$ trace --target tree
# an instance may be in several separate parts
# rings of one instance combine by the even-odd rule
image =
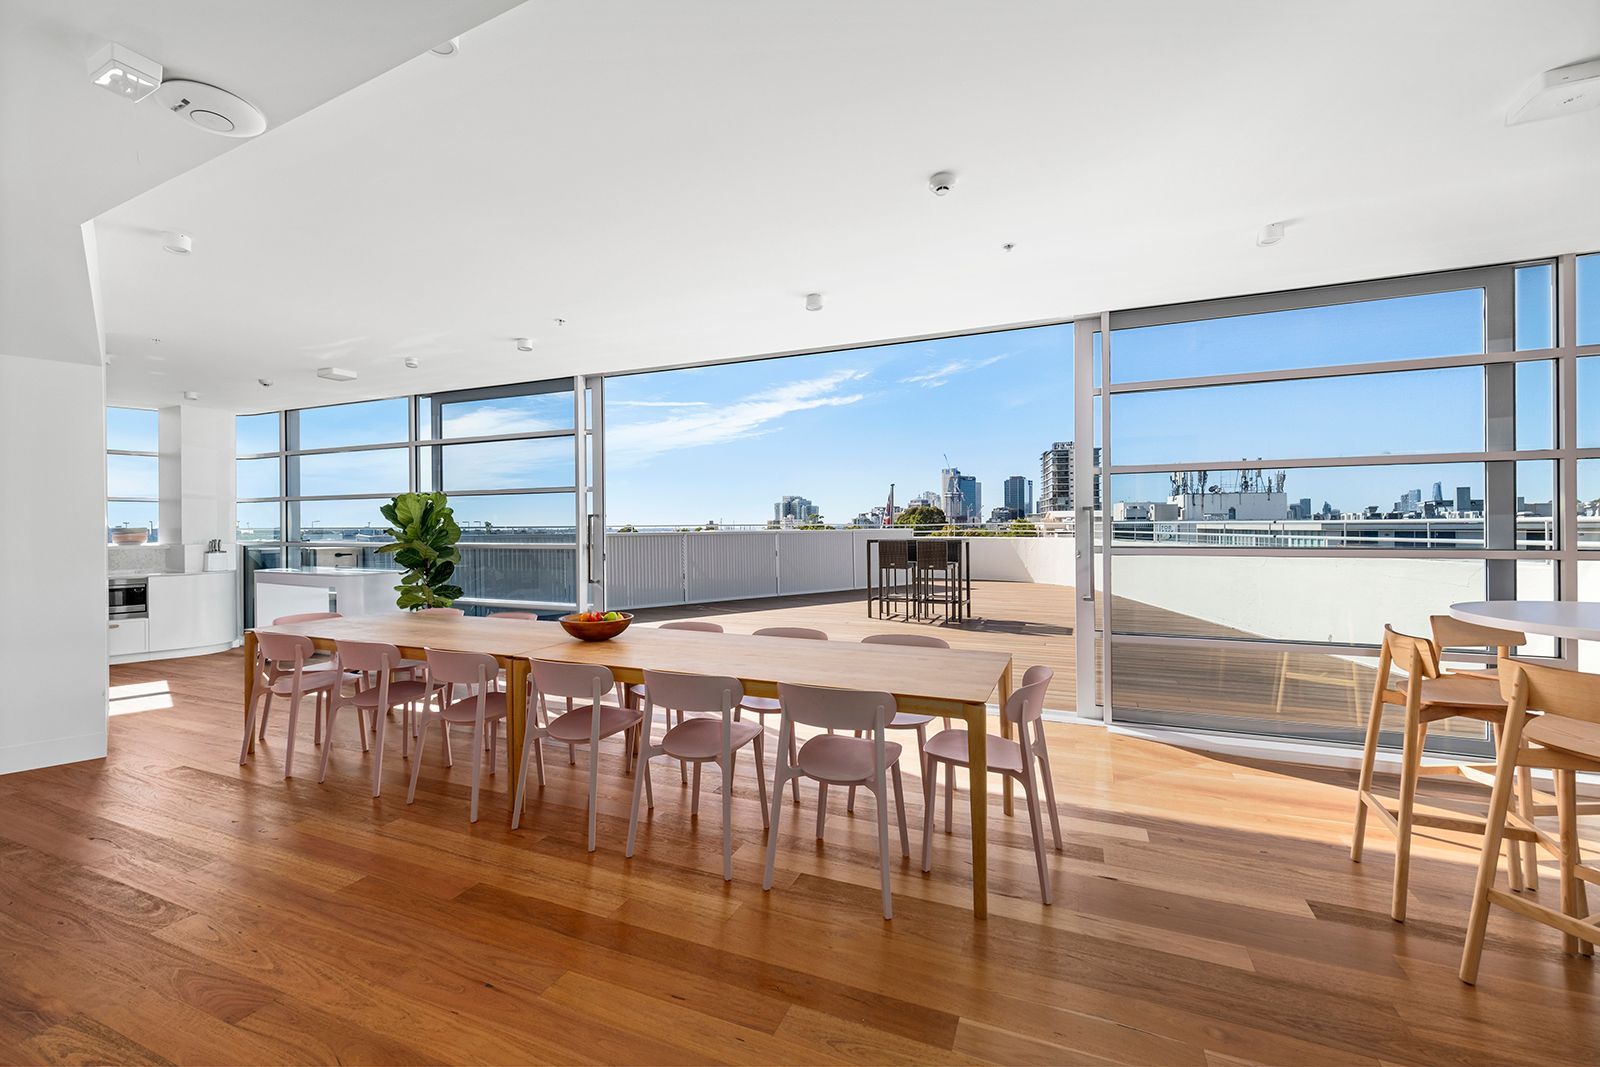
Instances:
[[[894,526],[942,526],[948,523],[948,518],[941,507],[930,505],[913,505],[902,511],[894,520]]]
[[[1008,533],[1012,536],[1034,537],[1039,536],[1039,531],[1035,523],[1022,519],[1015,519],[1008,525]]]

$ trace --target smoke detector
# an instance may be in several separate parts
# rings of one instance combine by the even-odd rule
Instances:
[[[180,79],[164,81],[154,95],[163,107],[187,122],[207,132],[234,138],[255,137],[267,128],[267,119],[258,108],[226,90],[204,83]]]
[[[414,356],[409,356],[404,359],[404,366],[409,369],[416,369],[420,366],[420,362],[418,358]]]
[[[190,401],[198,401],[200,398],[200,392],[189,390],[183,393],[183,399]]]
[[[192,251],[192,238],[186,234],[174,231],[164,232],[162,247],[170,253],[181,255],[189,255]]]
[[[1528,84],[1507,114],[1506,125],[1515,125],[1568,115],[1600,106],[1600,59],[1594,59],[1547,71]]]
[[[936,196],[946,196],[955,185],[956,177],[951,171],[941,171],[932,175],[929,180],[929,189]]]
[[[805,308],[809,311],[818,311],[822,309],[822,296],[818,293],[811,293],[806,295]]]

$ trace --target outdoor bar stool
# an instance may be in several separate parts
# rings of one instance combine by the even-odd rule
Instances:
[[[1502,655],[1498,670],[1500,691],[1506,702],[1492,796],[1487,817],[1459,974],[1461,980],[1472,985],[1477,979],[1490,907],[1496,904],[1562,931],[1565,952],[1592,957],[1594,943],[1600,940],[1600,913],[1589,913],[1585,882],[1600,884],[1600,864],[1584,864],[1577,824],[1578,816],[1600,814],[1600,804],[1577,802],[1577,773],[1600,773],[1600,676],[1510,660]],[[1498,848],[1501,837],[1537,844],[1559,859],[1560,910],[1495,889]],[[1529,815],[1515,811],[1516,778],[1525,779],[1533,768],[1548,769],[1554,774],[1558,828],[1556,837],[1538,828]]]
[[[942,606],[944,620],[949,621],[962,619],[961,541],[953,538],[920,539],[916,545],[916,580],[919,596],[920,614],[929,615],[936,603]]]
[[[913,541],[909,539],[885,539],[877,541],[877,606],[879,616],[887,618],[892,614],[896,604],[903,606],[908,619],[915,605],[915,565],[913,557]]]
[[[1352,862],[1361,862],[1368,810],[1372,811],[1397,838],[1390,917],[1401,923],[1406,917],[1412,829],[1415,825],[1483,834],[1484,820],[1468,815],[1419,813],[1414,810],[1419,777],[1458,775],[1481,784],[1493,784],[1493,777],[1478,767],[1459,764],[1423,766],[1422,760],[1428,725],[1451,718],[1466,718],[1490,724],[1499,750],[1507,704],[1494,680],[1440,670],[1440,649],[1430,640],[1400,633],[1385,625],[1358,782],[1351,851]],[[1373,792],[1374,767],[1385,706],[1404,708],[1401,779],[1398,800],[1393,806]],[[1473,626],[1473,640],[1498,646],[1502,655],[1527,640],[1523,633]],[[1512,889],[1519,892],[1524,888],[1524,871],[1512,839],[1506,838],[1506,862]],[[1531,806],[1531,781],[1524,774],[1518,785]],[[1396,682],[1390,676],[1397,667],[1407,676]]]

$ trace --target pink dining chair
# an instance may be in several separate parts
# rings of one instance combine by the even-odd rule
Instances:
[[[677,620],[661,623],[658,628],[664,630],[671,630],[713,633],[721,633],[725,632],[722,626],[713,622],[697,620]],[[628,695],[636,702],[635,706],[648,700],[645,683],[636,683],[628,687]],[[683,784],[687,784],[687,771],[685,765],[680,767]],[[668,711],[669,715],[673,713],[673,709]],[[668,726],[673,725],[669,719]],[[678,718],[681,722],[681,713]]]
[[[447,766],[454,766],[449,743],[449,730],[452,725],[472,724],[472,759],[469,821],[477,822],[483,757],[487,746],[489,774],[494,774],[499,725],[506,717],[508,707],[506,695],[498,686],[499,663],[494,657],[481,653],[445,651],[425,648],[428,673],[428,695],[423,699],[421,727],[417,740],[406,804],[413,804],[429,725],[436,721],[440,722]],[[457,685],[470,687],[469,695],[454,701],[447,699]]]
[[[748,744],[754,747],[759,798],[764,828],[769,826],[763,752],[763,727],[758,723],[735,722],[732,715],[743,694],[741,682],[734,678],[644,670],[647,692],[640,761],[635,770],[635,784],[625,856],[632,857],[636,840],[641,794],[650,789],[649,761],[660,754],[694,767],[694,784],[690,816],[698,816],[702,765],[715,761],[722,774],[723,879],[732,881],[732,796],[737,752]],[[668,711],[667,729],[658,745],[650,740],[656,705]],[[670,723],[671,710],[679,714],[677,726]],[[648,803],[653,810],[653,790]]]
[[[372,772],[372,797],[380,796],[382,758],[388,713],[395,708],[402,709],[402,758],[407,758],[417,710],[430,697],[427,682],[413,678],[394,678],[397,672],[410,673],[410,666],[395,645],[372,642],[339,641],[337,645],[339,660],[346,671],[359,673],[360,679],[353,694],[336,698],[329,710],[327,725],[330,738],[337,713],[344,705],[353,705],[364,724],[368,711],[373,714],[376,750]],[[324,745],[320,782],[326,779],[332,743]],[[363,751],[367,750],[363,728]]]
[[[412,614],[422,616],[461,617],[465,615],[464,609],[449,607],[432,607],[415,610]]]
[[[801,627],[775,626],[755,630],[752,636],[775,637],[806,640],[830,640],[824,631],[811,628]],[[766,715],[779,715],[781,711],[779,699],[746,695],[740,703],[738,712],[749,712],[757,714],[764,728]],[[795,741],[792,737],[789,743],[789,763],[795,765],[797,752]],[[795,779],[792,786],[794,804],[800,804],[800,791],[799,780]],[[781,788],[774,785],[774,793],[781,793]]]
[[[986,733],[988,771],[1020,780],[1028,809],[1043,904],[1051,905],[1051,890],[1041,822],[1040,792],[1047,806],[1055,850],[1061,850],[1062,844],[1044,729],[1041,717],[1053,670],[1047,666],[1033,666],[1025,672],[1021,686],[1012,693],[1001,713],[1019,729],[1017,741]],[[926,743],[923,767],[925,802],[922,867],[924,872],[931,870],[931,847],[937,768],[944,764],[948,784],[956,767],[970,768],[967,729],[942,730]],[[953,810],[948,790],[945,817],[946,832],[950,832]],[[987,789],[986,783],[972,782],[971,789]],[[1035,775],[1042,779],[1042,790]]]
[[[773,793],[763,890],[772,889],[778,838],[777,827],[784,783],[804,777],[818,781],[817,840],[823,840],[828,785],[857,786],[873,790],[877,800],[883,912],[885,920],[893,918],[890,879],[886,777],[892,779],[903,856],[910,856],[899,762],[902,746],[885,738],[885,728],[897,709],[894,697],[888,693],[834,689],[779,682],[780,739]],[[798,749],[798,757],[792,764],[787,754],[793,743],[796,724],[831,730],[863,731],[871,737],[842,736],[831,733],[811,737]]]
[[[261,698],[263,720],[273,695],[288,697],[289,703],[287,736],[284,763],[284,778],[291,776],[300,704],[305,695],[313,696],[319,738],[324,706],[332,694],[337,694],[344,678],[337,656],[330,660],[326,668],[307,670],[306,661],[316,650],[310,637],[298,635],[257,632],[257,683],[254,696]],[[240,764],[247,762],[248,750],[257,715],[256,700],[252,700],[240,753]],[[362,729],[362,744],[366,745],[366,734]],[[281,665],[290,664],[286,671]]]
[[[932,635],[889,633],[870,635],[861,639],[861,643],[942,649],[950,649],[948,641]],[[926,731],[927,725],[933,721],[934,716],[898,711],[886,725],[886,729],[915,729],[917,737],[919,767],[923,761],[927,738]],[[855,788],[849,790],[846,812],[854,813]],[[950,719],[943,718],[943,728],[950,729]]]
[[[277,617],[270,624],[276,626],[343,618],[339,612],[310,612]],[[329,653],[315,649],[304,663],[304,670],[310,672],[331,669],[332,663]],[[268,659],[262,674],[268,683],[289,672],[287,665]],[[265,739],[271,707],[270,687],[259,718],[258,738]],[[319,701],[314,722],[314,743],[321,745],[324,711]]]
[[[613,675],[606,667],[533,659],[531,663],[531,682],[546,725],[538,726],[531,722],[526,730],[516,800],[513,808],[512,827],[518,827],[526,796],[527,765],[533,751],[532,740],[546,738],[572,746],[587,745],[589,752],[587,823],[587,850],[595,851],[597,822],[599,741],[619,733],[627,736],[644,719],[641,711],[619,703],[605,704],[605,696],[619,688]],[[565,700],[565,711],[552,718],[549,707],[551,697]],[[624,770],[631,759],[631,745],[624,744]],[[575,699],[589,702],[575,705]]]

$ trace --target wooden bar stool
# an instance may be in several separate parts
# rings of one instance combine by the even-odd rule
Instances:
[[[1502,657],[1499,668],[1501,690],[1507,701],[1493,791],[1468,924],[1459,977],[1469,985],[1476,982],[1491,903],[1562,930],[1566,952],[1589,956],[1600,937],[1600,913],[1589,913],[1585,882],[1600,885],[1600,866],[1584,864],[1576,825],[1579,814],[1600,814],[1600,803],[1577,803],[1576,774],[1600,772],[1600,676],[1518,662]],[[1535,843],[1559,859],[1561,910],[1495,889],[1495,855],[1502,837]],[[1531,768],[1550,769],[1555,777],[1558,834],[1555,838],[1538,828],[1532,819],[1512,810],[1515,777],[1526,777]],[[1543,713],[1531,719],[1528,713],[1535,710]]]
[[[1412,827],[1423,826],[1482,834],[1484,821],[1472,816],[1415,812],[1418,778],[1455,774],[1489,786],[1494,780],[1483,768],[1458,763],[1423,767],[1422,758],[1428,725],[1451,718],[1466,718],[1490,724],[1498,738],[1507,706],[1493,677],[1440,672],[1440,649],[1429,639],[1404,635],[1386,625],[1367,727],[1359,779],[1351,851],[1352,862],[1362,860],[1367,813],[1370,809],[1397,838],[1391,916],[1400,923],[1406,916]],[[1388,705],[1405,708],[1399,801],[1392,807],[1372,791],[1375,758],[1380,735],[1383,709]],[[1449,631],[1452,639],[1497,646],[1503,655],[1527,639],[1520,633],[1456,622]],[[1512,888],[1520,892],[1524,887],[1524,869],[1510,840],[1505,851]],[[1403,681],[1391,683],[1391,671],[1396,667],[1407,675]]]

